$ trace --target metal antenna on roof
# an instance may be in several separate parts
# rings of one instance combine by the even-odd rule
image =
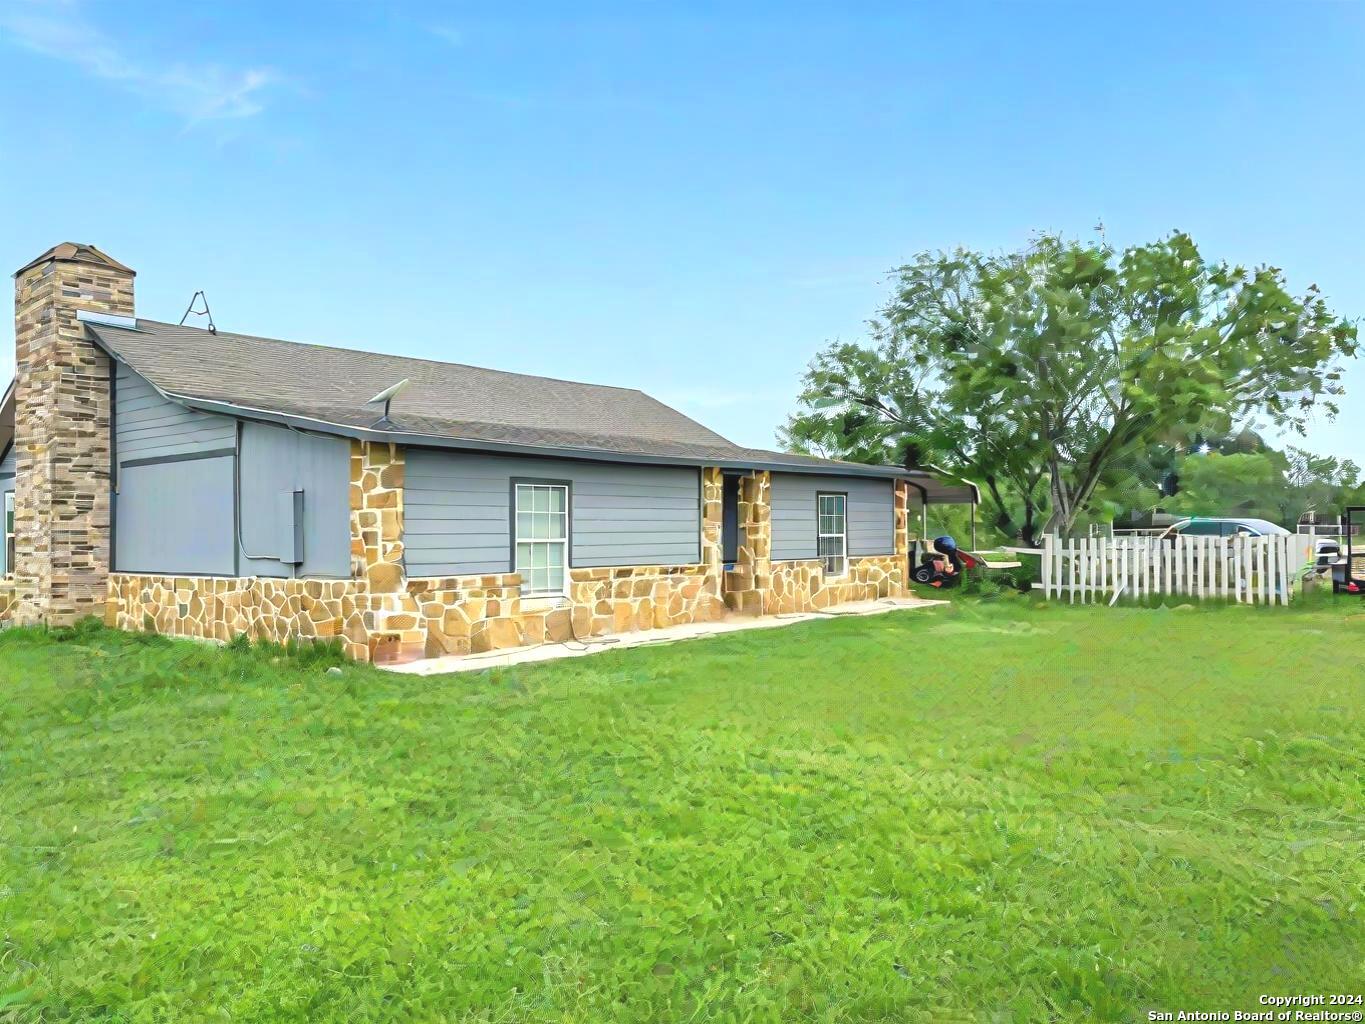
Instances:
[[[383,414],[373,425],[373,427],[387,429],[394,426],[389,417],[391,404],[394,398],[410,385],[410,379],[405,379],[382,391],[365,404],[374,404],[383,403]]]
[[[216,336],[216,327],[204,291],[200,290],[195,292],[190,304],[180,322],[181,327],[191,314],[208,318],[208,331]],[[202,301],[203,310],[195,310],[196,303]]]

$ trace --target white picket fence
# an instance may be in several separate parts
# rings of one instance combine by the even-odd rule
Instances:
[[[1302,542],[1294,536],[1236,537],[1179,536],[1166,540],[1150,537],[1091,537],[1065,539],[1050,535],[1044,537],[1041,588],[1047,596],[1081,603],[1106,599],[1111,605],[1121,598],[1139,599],[1159,595],[1268,604],[1288,604],[1293,597],[1305,558]]]

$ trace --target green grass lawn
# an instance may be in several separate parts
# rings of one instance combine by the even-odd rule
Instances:
[[[1361,991],[1365,984],[1365,605],[1178,611],[1040,606],[1014,596],[932,610],[828,621],[470,676],[421,679],[291,658],[89,631],[62,638],[16,631],[0,635],[0,1020],[198,1021],[935,1021],[1146,1020],[1146,1009],[1255,1009],[1258,993]]]

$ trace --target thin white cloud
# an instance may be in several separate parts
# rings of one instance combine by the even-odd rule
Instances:
[[[453,46],[462,46],[464,42],[464,35],[459,29],[446,25],[439,24],[428,26],[428,31],[434,36]]]
[[[0,5],[0,37],[30,51],[68,63],[94,77],[115,83],[184,118],[189,126],[203,121],[247,119],[263,111],[265,91],[280,79],[268,68],[231,69],[217,65],[158,64],[139,61],[127,54],[85,17],[77,0],[5,0]]]

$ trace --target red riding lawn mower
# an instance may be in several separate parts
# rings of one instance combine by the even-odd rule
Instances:
[[[935,538],[920,556],[917,564],[911,572],[911,578],[915,583],[936,588],[951,588],[961,584],[964,572],[978,566],[978,560],[970,554],[959,549],[954,538],[945,535]]]

